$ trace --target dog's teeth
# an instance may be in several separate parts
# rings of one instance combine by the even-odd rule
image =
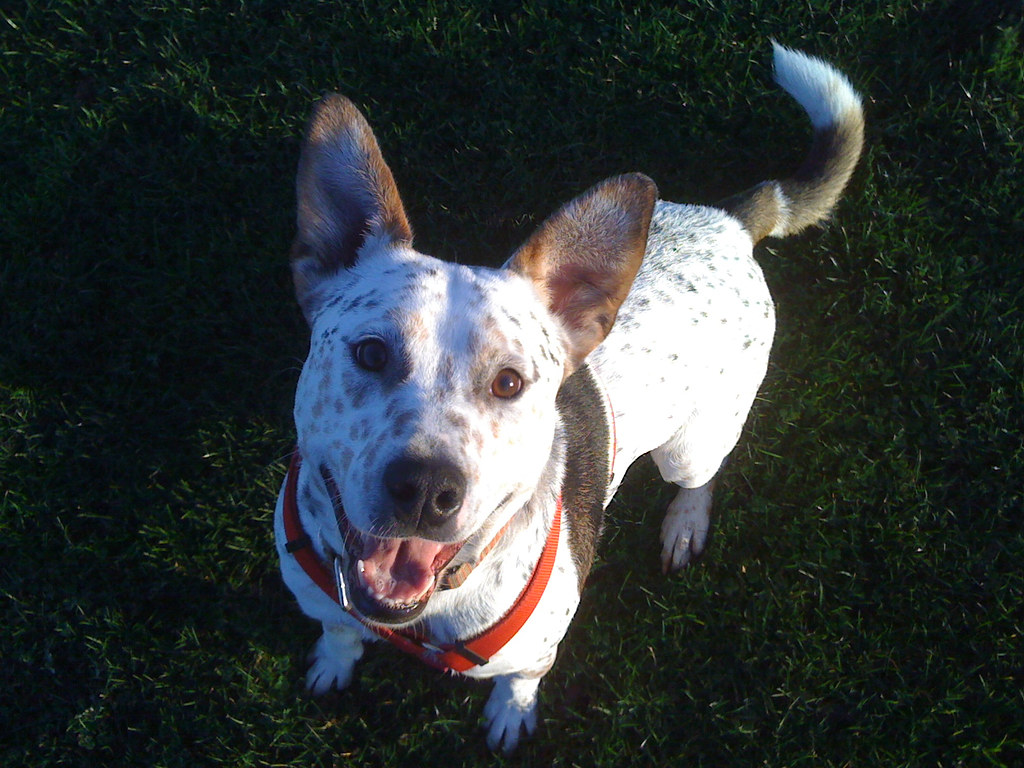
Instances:
[[[387,606],[400,609],[409,607],[409,603],[396,600],[387,595],[394,591],[398,583],[394,577],[386,578],[381,574],[371,581],[367,575],[365,561],[361,559],[356,561],[355,568],[362,586],[370,598]]]

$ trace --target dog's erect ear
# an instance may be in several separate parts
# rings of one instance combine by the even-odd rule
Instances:
[[[655,183],[643,174],[631,174],[606,179],[567,204],[545,221],[509,260],[508,266],[532,280],[551,311],[563,321],[569,335],[571,371],[606,337],[614,322],[619,308],[629,291],[645,252],[649,226],[657,194]]]
[[[298,233],[292,248],[291,261],[297,296],[304,309],[311,291],[323,277],[354,264],[361,247],[368,237],[376,236],[410,243],[412,235],[391,171],[385,163],[369,124],[351,101],[335,93],[319,102],[308,127],[301,153],[297,178],[297,217]]]

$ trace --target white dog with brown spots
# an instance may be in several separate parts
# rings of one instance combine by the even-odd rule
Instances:
[[[334,95],[319,103],[307,132],[298,173],[298,232],[291,258],[298,300],[311,328],[311,347],[297,386],[294,413],[299,443],[278,502],[275,526],[283,576],[305,613],[323,623],[323,634],[312,653],[308,684],[314,694],[349,684],[364,641],[386,639],[436,667],[496,681],[485,711],[490,746],[510,750],[536,725],[537,690],[574,615],[600,533],[603,511],[632,461],[649,451],[665,480],[680,487],[661,525],[664,570],[681,569],[705,547],[714,477],[736,441],[766,369],[774,328],[773,302],[751,250],[755,242],[791,234],[827,217],[855,167],[864,140],[860,98],[841,74],[822,61],[776,45],[775,78],[806,110],[814,127],[813,147],[800,170],[787,180],[765,182],[715,207],[659,202],[653,181],[638,174],[606,179],[553,214],[499,270],[451,264],[417,252],[397,188],[366,120],[348,100]]]

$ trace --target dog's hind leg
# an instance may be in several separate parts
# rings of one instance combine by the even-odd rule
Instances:
[[[661,555],[662,571],[666,573],[681,569],[703,553],[707,542],[710,529],[710,518],[713,490],[717,476],[698,488],[681,487],[673,501],[669,505],[662,523],[661,530],[662,551]]]
[[[663,572],[668,573],[684,568],[705,551],[711,526],[711,509],[714,486],[721,469],[726,463],[726,458],[737,440],[715,440],[710,444],[701,440],[702,450],[694,451],[694,445],[687,437],[693,438],[695,430],[688,430],[652,452],[652,456],[664,479],[679,486],[677,494],[668,507],[661,528],[662,553],[661,562]],[[696,461],[691,458],[695,455],[715,457],[709,462]],[[735,433],[738,439],[738,428]]]

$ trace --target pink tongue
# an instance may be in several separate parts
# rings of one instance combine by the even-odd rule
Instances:
[[[453,546],[423,539],[380,539],[364,537],[361,577],[366,587],[374,597],[404,604],[411,604],[422,600],[433,588],[435,576],[434,563],[444,550]]]

